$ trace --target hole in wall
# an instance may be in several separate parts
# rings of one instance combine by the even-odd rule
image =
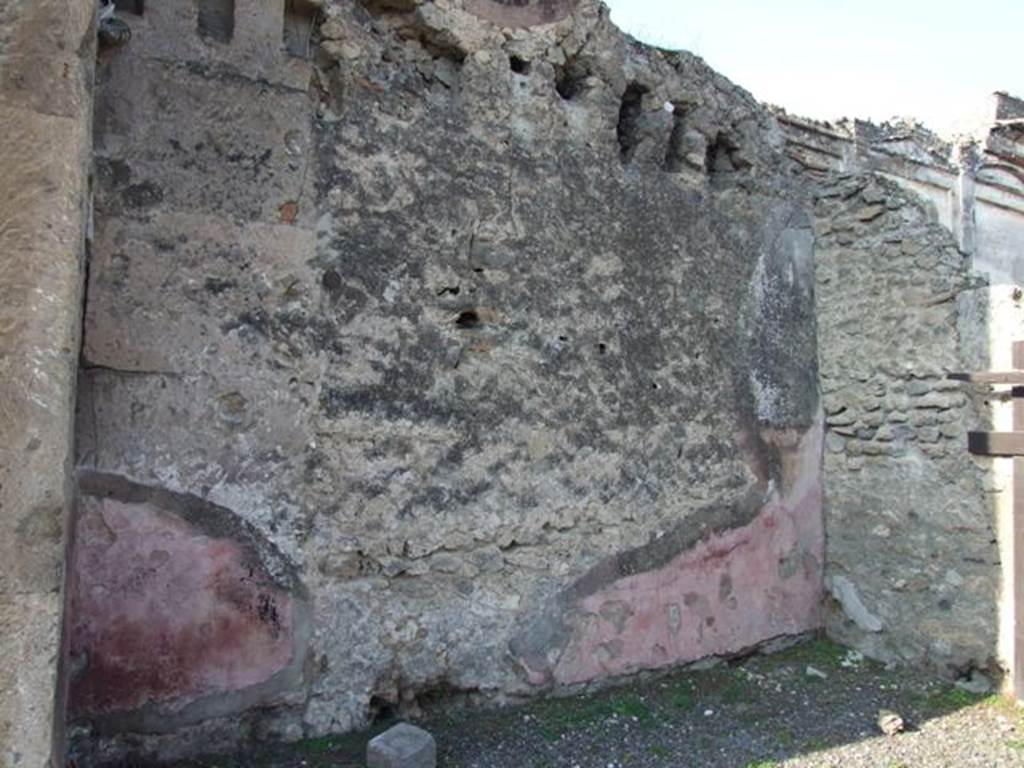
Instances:
[[[198,4],[197,25],[197,32],[203,38],[217,42],[226,43],[231,41],[233,37],[235,20],[235,0],[199,0]]]
[[[318,8],[309,0],[286,0],[284,8],[283,43],[285,51],[292,57],[306,59],[310,58],[312,37],[318,14]]]
[[[117,11],[123,13],[127,13],[141,17],[144,13],[145,0],[115,0],[114,4]]]
[[[455,324],[458,328],[467,329],[473,329],[482,326],[482,320],[478,311],[474,309],[468,309],[459,313],[455,320]]]
[[[327,293],[333,297],[337,297],[341,293],[343,286],[343,281],[342,277],[338,271],[333,269],[327,269],[324,273],[321,279],[322,286]]]
[[[643,108],[642,103],[644,95],[650,91],[647,87],[634,81],[627,88],[622,96],[617,127],[617,136],[621,159],[624,164],[628,164],[632,159],[639,142],[639,125]]]
[[[728,136],[722,133],[718,133],[714,141],[708,143],[705,166],[709,175],[725,172],[731,172],[735,170],[729,155],[735,148]]]
[[[733,172],[749,168],[751,164],[742,157],[739,146],[731,136],[724,132],[719,132],[713,141],[708,144],[705,165],[707,173],[712,176],[717,174]]]
[[[532,67],[530,62],[516,55],[509,56],[510,69],[513,72],[520,75],[529,75]]]
[[[387,724],[397,719],[398,715],[396,704],[380,696],[373,696],[370,701],[371,721],[373,725]]]
[[[570,101],[582,94],[585,88],[585,82],[590,73],[587,68],[575,61],[571,61],[557,70],[555,86],[557,92],[563,100]]]

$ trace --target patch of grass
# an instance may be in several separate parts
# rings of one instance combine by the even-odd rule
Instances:
[[[1006,745],[1012,750],[1020,752],[1024,752],[1024,739],[1013,739],[1006,742]]]
[[[606,699],[578,697],[576,698],[553,699],[539,703],[531,708],[541,734],[547,741],[556,741],[565,733],[584,729],[611,716],[613,711]]]
[[[719,694],[723,702],[730,704],[735,704],[744,700],[747,692],[746,687],[742,681],[733,679],[720,689]]]
[[[795,734],[790,729],[782,727],[775,734],[775,741],[781,746],[788,746],[794,743],[796,739]]]
[[[735,716],[737,721],[747,727],[754,727],[763,721],[763,715],[751,708],[743,707]]]
[[[323,736],[316,738],[310,739],[303,741],[298,744],[299,749],[307,754],[320,755],[326,754],[333,751],[338,747],[335,736]]]
[[[964,708],[971,707],[986,701],[989,697],[970,693],[951,685],[944,685],[936,688],[917,693],[912,696],[913,702],[928,714],[933,715],[949,714]]]
[[[656,693],[656,699],[661,706],[670,710],[665,714],[672,714],[671,710],[682,712],[688,712],[696,706],[697,698],[696,684],[691,674],[686,674],[666,681],[661,687],[662,690]]]
[[[696,696],[692,684],[686,682],[673,687],[668,694],[668,703],[675,709],[684,712],[692,710],[696,703]]]
[[[817,638],[807,642],[801,643],[768,658],[790,663],[813,666],[824,671],[841,669],[841,664],[845,660],[850,649],[824,638]]]
[[[360,759],[365,751],[366,741],[384,728],[376,727],[369,731],[358,731],[337,735],[330,735],[304,740],[294,745],[289,746],[288,750],[303,755],[308,768],[319,768],[323,766],[330,766],[340,765],[348,765],[350,761]],[[244,763],[252,768],[277,765],[276,759],[268,753],[255,762]]]
[[[557,741],[563,734],[586,729],[599,722],[615,717],[629,720],[642,725],[650,725],[655,719],[652,710],[638,694],[629,690],[588,697],[583,696],[542,701],[531,705],[528,709],[535,719],[541,735],[548,741]]]
[[[809,752],[820,751],[828,748],[828,744],[823,738],[812,738],[803,742],[802,749]]]
[[[772,760],[759,760],[746,763],[746,768],[779,768],[779,762]]]
[[[671,751],[663,746],[657,745],[648,746],[648,752],[652,757],[661,758],[667,758],[671,756]]]
[[[650,710],[639,696],[635,694],[620,694],[612,697],[609,701],[609,707],[612,713],[625,718],[633,718],[642,723],[648,722],[653,718]]]
[[[1019,730],[1024,730],[1024,709],[1020,706],[1012,699],[999,694],[990,694],[982,699],[981,703],[985,706],[998,712],[1009,719]]]
[[[738,703],[746,697],[750,684],[737,670],[728,668],[719,668],[703,673],[699,679],[698,686],[701,692],[717,696],[723,703],[732,704]]]

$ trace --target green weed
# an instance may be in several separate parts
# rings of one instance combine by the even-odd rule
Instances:
[[[651,711],[644,703],[640,697],[634,694],[623,694],[613,697],[609,702],[609,707],[611,712],[621,717],[630,718],[634,718],[640,722],[644,723],[649,721],[652,717]]]
[[[931,690],[918,693],[911,697],[914,703],[931,715],[938,715],[949,714],[964,708],[973,706],[985,701],[988,697],[970,693],[950,685],[945,685]]]
[[[337,747],[335,737],[331,736],[325,736],[306,740],[299,744],[299,748],[304,752],[311,754],[321,755],[334,751]]]
[[[840,669],[850,649],[824,638],[817,638],[807,642],[796,645],[777,654],[773,654],[770,658],[786,662],[810,665],[825,671]]]

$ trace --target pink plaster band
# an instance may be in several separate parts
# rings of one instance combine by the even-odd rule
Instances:
[[[816,629],[821,623],[823,535],[821,463],[821,425],[813,428],[782,457],[788,488],[782,495],[774,491],[757,517],[746,526],[711,536],[660,569],[627,577],[580,601],[572,638],[552,674],[559,684],[573,684],[735,652],[772,638]],[[530,681],[542,683],[546,676],[531,669]]]
[[[208,695],[239,690],[264,682],[290,663],[293,653],[293,606],[290,598],[265,577],[240,545],[231,540],[208,537],[174,515],[153,506],[86,497],[81,501],[73,596],[71,710],[76,717],[134,710],[150,702],[185,704]]]

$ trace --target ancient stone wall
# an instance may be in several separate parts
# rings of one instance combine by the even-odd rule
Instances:
[[[825,462],[827,483],[827,583],[835,608],[829,612],[829,633],[884,660],[929,664],[947,674],[967,673],[972,666],[998,668],[997,649],[1000,560],[992,493],[984,468],[966,453],[966,429],[978,427],[982,413],[961,384],[944,378],[946,373],[968,367],[960,344],[958,295],[973,288],[967,264],[950,235],[930,214],[924,201],[878,176],[839,176],[821,186],[816,207],[818,312],[822,384],[827,425]]]
[[[0,260],[0,492],[0,767],[49,765],[53,739],[62,740],[63,694],[57,691],[57,662],[60,654],[66,525],[70,516],[72,417],[80,328],[80,304],[88,190],[94,48],[93,3],[83,0],[8,0],[0,5]],[[56,765],[64,752],[58,743]]]
[[[927,203],[937,220],[954,235],[959,251],[971,259],[971,268],[987,277],[992,284],[1024,284],[1024,261],[1020,257],[1020,243],[1024,235],[1024,108],[1021,101],[1001,92],[993,95],[990,114],[979,116],[976,132],[951,141],[940,138],[915,122],[900,122],[878,125],[859,120],[824,123],[778,113],[786,139],[786,151],[805,171],[822,176],[834,173],[876,173],[896,182]]]
[[[1006,477],[964,452],[965,429],[1001,419],[984,392],[948,382],[946,372],[999,365],[995,342],[1024,328],[1014,252],[1021,217],[1019,104],[1002,96],[991,130],[960,153],[915,127],[827,126],[771,113],[689,54],[649,50],[621,35],[595,0],[170,1],[119,3],[132,41],[100,53],[95,121],[95,209],[77,407],[78,502],[69,570],[66,673],[78,757],[173,755],[239,738],[309,736],[356,727],[387,711],[413,712],[439,697],[505,701],[750,649],[767,640],[819,628],[882,659],[928,665],[953,676],[981,667],[997,674],[1013,624],[1000,600],[1007,567]],[[0,512],[10,525],[5,624],[20,644],[1,668],[4,759],[40,763],[49,745],[55,665],[22,662],[39,648],[56,648],[67,453],[85,186],[91,12],[65,17],[53,28],[82,35],[52,69],[24,69],[53,6],[12,4],[6,14],[38,25],[24,40],[6,24],[0,111],[27,165],[12,176],[10,251],[29,256],[0,313],[0,361],[18,388],[0,402],[6,430]],[[32,162],[32,142],[59,130],[59,147],[42,173]]]
[[[96,237],[89,278],[78,427],[82,478],[71,658],[72,713],[86,749],[174,750],[188,729],[244,735],[312,735],[359,726],[386,707],[411,711],[434,696],[462,693],[495,701],[747,649],[765,640],[819,627],[822,583],[821,453],[811,220],[783,168],[782,136],[767,110],[691,56],[644,49],[621,35],[596,3],[331,3],[297,16],[296,4],[238,1],[229,22],[215,3],[146,3],[130,44],[101,61],[96,122]]]
[[[1010,592],[1002,586],[1012,577],[1010,482],[1005,460],[970,459],[966,454],[966,428],[1010,428],[1007,404],[984,387],[968,388],[944,378],[949,371],[1009,370],[1011,341],[1024,337],[1019,244],[1024,236],[1024,192],[1019,100],[997,93],[976,135],[948,143],[914,123],[875,125],[860,120],[826,124],[778,114],[786,139],[786,152],[818,189],[816,211],[819,340],[828,429],[826,441],[827,582],[834,601],[828,624],[832,635],[882,659],[930,665],[948,675],[983,667],[997,676],[1010,665],[1014,618]]]

